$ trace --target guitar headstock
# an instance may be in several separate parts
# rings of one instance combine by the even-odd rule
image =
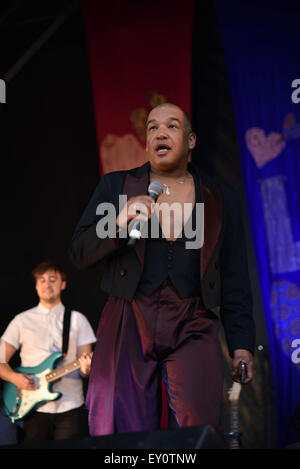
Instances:
[[[242,387],[240,383],[236,382],[233,382],[233,384],[229,391],[228,390],[229,397],[229,401],[238,401],[241,390]]]

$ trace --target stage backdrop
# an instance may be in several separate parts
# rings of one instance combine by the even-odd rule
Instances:
[[[292,431],[291,419],[300,399],[300,219],[300,105],[299,101],[300,95],[300,68],[299,55],[300,45],[298,20],[300,12],[299,3],[288,1],[261,2],[247,0],[243,2],[214,0],[226,59],[232,94],[251,227],[256,255],[271,353],[277,424],[278,446],[283,446],[293,441],[295,437]]]
[[[115,170],[132,168],[144,163],[147,159],[144,147],[144,126],[146,117],[150,109],[161,102],[174,102],[190,113],[191,105],[191,57],[193,6],[193,0],[173,0],[171,9],[167,0],[155,0],[147,1],[141,0],[100,2],[96,0],[85,0],[81,2],[85,21],[89,54],[101,167],[101,174]]]

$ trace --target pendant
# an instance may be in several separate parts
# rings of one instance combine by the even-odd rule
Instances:
[[[170,195],[170,191],[168,186],[166,186],[166,195]]]

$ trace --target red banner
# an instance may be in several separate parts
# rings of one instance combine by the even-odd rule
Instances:
[[[193,0],[175,0],[171,2],[164,0],[112,0],[108,1],[84,0],[82,4],[90,62],[96,124],[99,145],[100,165],[102,173],[120,169],[128,169],[144,163],[147,159],[144,148],[144,125],[146,117],[151,108],[161,102],[172,102],[184,108],[187,112],[191,113],[191,81]]]

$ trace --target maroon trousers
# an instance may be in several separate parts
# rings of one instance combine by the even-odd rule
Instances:
[[[94,436],[116,433],[145,431],[159,428],[161,405],[161,379],[163,379],[167,395],[167,399],[173,422],[179,427],[208,424],[218,427],[222,397],[223,381],[221,351],[218,339],[218,318],[213,312],[202,310],[199,296],[180,300],[170,282],[166,281],[149,298],[138,292],[132,302],[110,296],[102,312],[97,334],[97,342],[93,357],[87,397],[87,404],[89,411],[89,424],[90,434]]]

